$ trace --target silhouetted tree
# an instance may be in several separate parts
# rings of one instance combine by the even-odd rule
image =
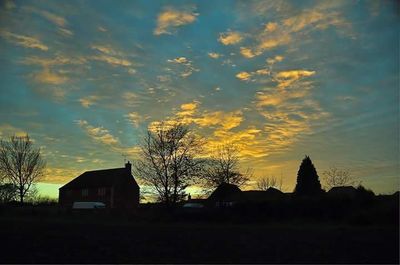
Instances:
[[[297,183],[294,191],[295,195],[305,195],[310,196],[320,194],[322,191],[321,186],[317,172],[309,156],[305,156],[305,158],[303,159],[297,174]]]
[[[360,184],[357,188],[357,196],[360,200],[364,202],[368,202],[372,200],[375,196],[374,192],[372,190],[368,189],[361,185]]]
[[[268,188],[272,187],[277,188],[280,190],[282,190],[282,178],[280,178],[279,184],[274,176],[270,176],[272,177],[264,177],[258,180],[256,184],[258,189],[266,191]]]
[[[18,191],[17,187],[14,184],[10,183],[0,184],[0,201],[1,203],[5,203],[13,201],[17,197]]]
[[[8,182],[14,184],[18,190],[18,195],[21,203],[24,203],[24,198],[34,183],[44,174],[45,162],[42,157],[40,149],[34,149],[33,144],[28,135],[20,137],[12,136],[9,141],[1,140],[0,143],[0,171],[7,181]]]
[[[352,186],[358,185],[361,183],[360,182],[357,178],[353,176],[349,170],[345,169],[340,169],[332,165],[329,169],[323,172],[323,178],[326,188],[329,189],[334,187],[351,185]]]
[[[229,144],[224,144],[218,147],[207,162],[203,169],[203,175],[202,173],[203,182],[203,186],[208,190],[214,189],[218,186],[223,183],[233,184],[239,186],[244,186],[248,182],[251,175],[251,169],[247,168],[246,170],[241,172],[239,165],[239,150],[234,144],[228,143]]]
[[[169,124],[161,123],[147,131],[147,135],[143,139],[141,146],[140,158],[135,163],[134,170],[137,175],[143,180],[144,184],[149,185],[160,201],[168,205],[178,202],[184,198],[185,194],[185,190],[190,184],[194,183],[195,179],[199,172],[202,160],[196,158],[201,154],[202,150],[203,141],[191,132],[187,126],[180,124]]]

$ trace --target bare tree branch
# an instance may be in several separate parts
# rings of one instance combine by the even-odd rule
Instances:
[[[361,182],[355,177],[351,174],[350,170],[337,168],[336,166],[331,166],[329,169],[323,172],[323,179],[325,183],[326,188],[330,189],[331,188],[341,186],[346,186],[350,185],[355,186],[360,184]]]
[[[192,133],[187,126],[180,124],[166,126],[163,122],[152,131],[148,131],[142,141],[140,158],[135,163],[134,169],[136,174],[148,185],[152,187],[153,192],[158,196],[158,200],[168,205],[178,202],[184,198],[186,188],[195,182],[195,178],[199,173],[201,166],[202,160],[197,158],[202,152],[203,140]]]
[[[206,192],[211,190],[215,188],[222,183],[227,183],[236,185],[240,187],[246,185],[252,175],[252,170],[249,168],[244,171],[240,172],[239,161],[239,150],[235,145],[231,144],[226,144],[219,146],[215,152],[207,162],[204,168],[202,176],[203,183],[202,183],[206,190]]]
[[[25,196],[33,184],[43,176],[45,166],[45,162],[41,155],[40,149],[35,149],[28,135],[22,137],[12,136],[9,141],[0,140],[0,171],[1,173],[7,181],[13,184],[17,187],[20,200],[22,204]]]

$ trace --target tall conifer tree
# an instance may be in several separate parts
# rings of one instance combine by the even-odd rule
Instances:
[[[311,196],[320,194],[322,191],[321,186],[317,172],[309,156],[305,156],[305,157],[302,162],[298,171],[297,178],[297,182],[294,193],[297,195],[300,195]]]

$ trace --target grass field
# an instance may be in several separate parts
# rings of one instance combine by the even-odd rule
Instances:
[[[118,218],[104,219],[100,216],[60,216],[56,217],[24,216],[7,217],[3,215],[0,219],[1,263],[399,263],[399,228],[393,225],[381,226],[368,225],[364,226],[336,225],[325,223],[304,223],[300,222],[282,223],[249,223],[245,224],[224,222],[161,222],[154,221],[145,223],[125,218],[118,220]]]

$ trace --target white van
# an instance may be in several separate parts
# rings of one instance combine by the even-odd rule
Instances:
[[[104,203],[100,202],[74,202],[72,208],[73,209],[103,209],[107,206]]]

